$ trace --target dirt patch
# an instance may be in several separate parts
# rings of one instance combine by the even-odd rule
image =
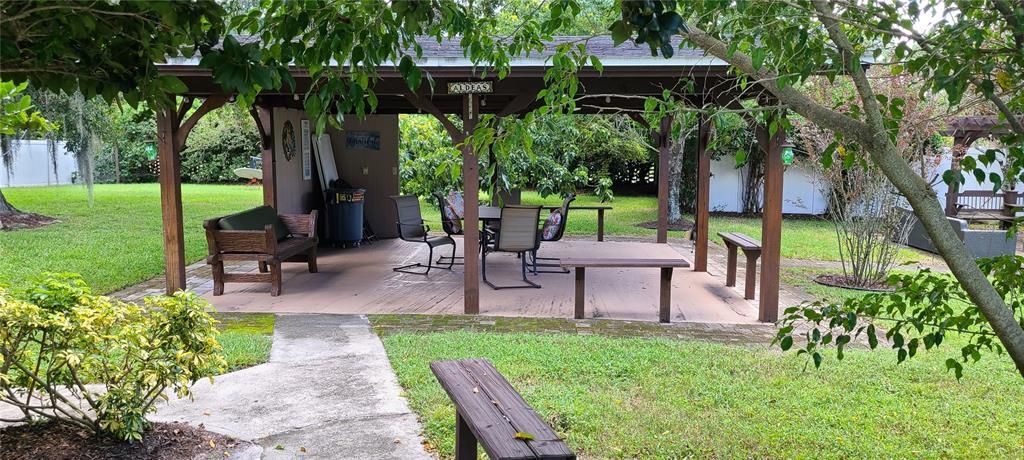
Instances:
[[[57,219],[39,214],[31,213],[22,213],[6,213],[0,214],[0,230],[6,231],[37,228],[59,222]]]
[[[248,443],[205,430],[201,425],[197,427],[183,423],[156,423],[141,441],[129,443],[106,438],[97,438],[81,428],[65,424],[52,422],[38,425],[22,425],[7,427],[0,430],[0,459],[5,460],[51,459],[56,460],[88,460],[122,459],[160,460],[206,458],[223,458],[240,448],[249,447]]]
[[[855,290],[874,292],[892,292],[894,289],[884,282],[880,282],[867,286],[856,285],[851,278],[843,275],[833,274],[822,274],[817,276],[813,279],[816,283],[827,286]]]
[[[669,231],[689,231],[694,227],[694,223],[685,219],[684,219],[677,223],[671,223],[667,226]],[[658,221],[650,221],[641,223],[634,225],[637,227],[649,229],[658,229]]]

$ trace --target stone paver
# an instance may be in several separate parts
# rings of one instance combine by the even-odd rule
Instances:
[[[415,415],[408,408],[379,338],[372,332],[366,317],[353,315],[278,315],[269,363],[217,377],[213,385],[205,381],[193,387],[194,401],[171,398],[170,402],[160,406],[154,420],[202,423],[207,429],[259,444],[263,449],[261,458],[388,459],[409,459],[432,458],[422,447],[421,429]]]

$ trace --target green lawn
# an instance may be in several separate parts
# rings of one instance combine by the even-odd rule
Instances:
[[[969,367],[960,383],[944,367],[945,354],[929,352],[898,366],[891,351],[850,350],[842,363],[828,357],[821,371],[806,370],[804,357],[755,348],[662,339],[638,339],[585,336],[450,332],[418,334],[402,333],[383,337],[389,357],[414,411],[420,415],[428,442],[446,458],[453,456],[454,414],[450,401],[427,367],[431,360],[473,357],[488,357],[524,397],[583,458],[940,458],[1022,458],[1024,454],[1024,389],[1008,358],[989,356]]]
[[[98,292],[107,293],[159,275],[163,272],[163,243],[159,189],[158,184],[104,184],[95,186],[95,203],[89,207],[85,188],[78,186],[6,188],[4,194],[10,202],[20,209],[58,218],[61,222],[44,228],[0,233],[0,282],[22,287],[28,278],[43,272],[78,272]],[[202,220],[259,205],[262,201],[261,187],[242,186],[185,184],[182,188],[186,254],[189,262],[201,259],[207,252]]]
[[[274,314],[254,313],[214,313],[215,318],[220,322],[217,326],[219,331],[218,340],[222,346],[225,358],[228,363],[228,372],[264,363],[268,360],[270,352],[275,318]]]

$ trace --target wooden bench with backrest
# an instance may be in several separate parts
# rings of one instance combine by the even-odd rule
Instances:
[[[306,262],[310,273],[317,273],[316,249],[318,242],[316,234],[317,222],[317,211],[313,210],[310,214],[278,214],[271,206],[261,206],[238,213],[204,221],[209,252],[207,263],[213,268],[214,296],[223,294],[225,282],[271,282],[271,296],[278,296],[281,292],[282,277],[281,262]],[[258,263],[259,273],[224,273],[224,262],[230,260],[254,261]]]
[[[719,232],[718,234],[723,240],[727,248],[727,263],[726,286],[733,287],[736,283],[738,250],[742,250],[747,260],[746,266],[744,299],[755,299],[755,291],[757,270],[756,266],[762,250],[760,241],[741,233],[729,232]]]
[[[640,259],[636,258],[588,258],[573,257],[562,259],[560,265],[565,268],[575,268],[575,304],[574,319],[584,319],[585,281],[586,268],[659,268],[661,272],[660,284],[659,321],[668,324],[671,320],[671,281],[674,268],[685,268],[690,267],[690,262],[683,258]]]
[[[455,460],[477,459],[477,445],[482,446],[487,455],[493,460],[520,459],[575,459],[575,455],[564,442],[495,368],[492,363],[484,359],[468,359],[455,361],[435,361],[430,364],[431,369],[441,385],[448,394],[456,409]]]

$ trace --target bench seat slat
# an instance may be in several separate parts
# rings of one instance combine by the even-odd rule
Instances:
[[[526,442],[515,438],[516,431],[510,423],[464,367],[457,361],[437,361],[430,364],[431,369],[453,402],[456,408],[488,455],[496,459],[528,459],[537,457]]]
[[[535,440],[527,441],[528,445],[538,458],[566,458],[573,457],[573,453],[550,427],[495,368],[489,361],[478,359],[462,360],[462,365],[475,378],[480,387],[492,400],[497,402],[496,408],[508,419],[514,430],[531,434]]]
[[[760,241],[740,233],[730,232],[719,232],[719,236],[725,241],[735,245],[745,250],[761,250],[761,245]]]
[[[672,259],[667,258],[659,259],[608,258],[579,258],[570,257],[561,259],[560,266],[568,268],[576,267],[615,268],[661,268],[665,267],[684,268],[690,267],[690,262],[684,258]]]

